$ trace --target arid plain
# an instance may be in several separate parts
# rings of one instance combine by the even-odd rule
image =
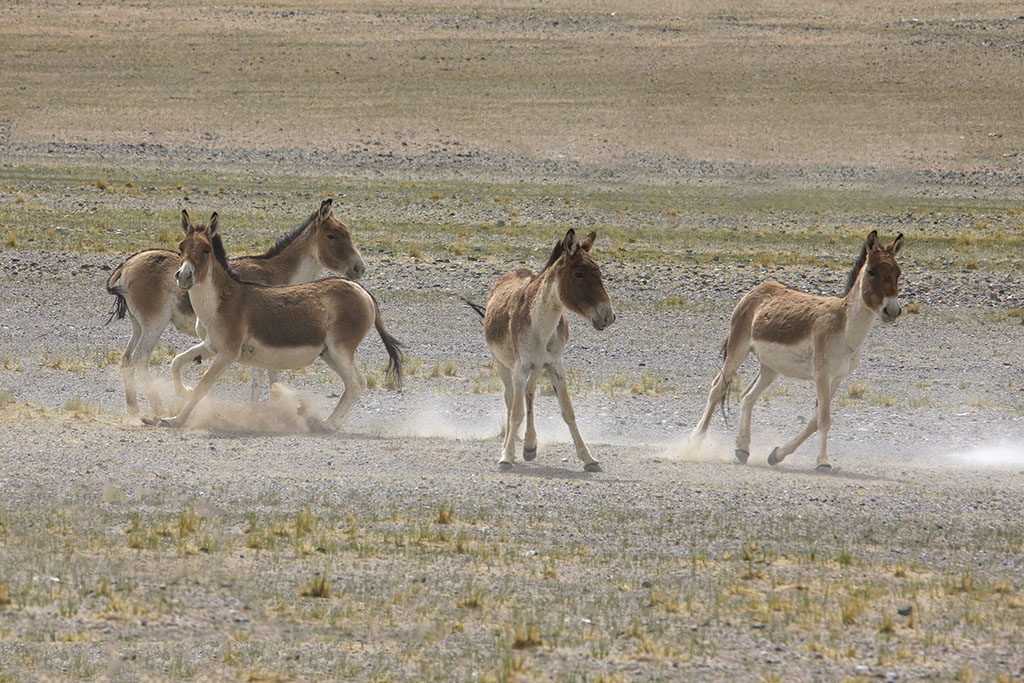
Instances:
[[[0,679],[393,680],[1012,680],[1024,674],[1024,326],[1024,15],[1015,3],[905,3],[899,11],[860,3],[576,3],[440,2],[12,3],[0,7],[0,424]],[[389,329],[407,345],[404,390],[385,387],[383,349],[373,336],[359,350],[371,385],[339,434],[306,434],[299,405],[327,413],[341,386],[323,364],[284,376],[284,388],[250,406],[246,369],[230,370],[182,431],[149,428],[124,413],[120,355],[131,331],[126,321],[111,320],[105,278],[128,254],[150,247],[176,247],[181,208],[200,219],[217,210],[229,253],[260,252],[302,222],[327,196],[352,230]],[[810,384],[781,378],[755,410],[751,465],[734,464],[735,398],[699,454],[683,447],[706,398],[733,305],[754,283],[773,278],[814,293],[838,294],[865,235],[876,228],[887,242],[902,231],[902,318],[869,334],[861,366],[837,393],[829,450],[836,472],[814,474],[814,437],[778,467],[766,466],[767,451],[801,429],[815,405]],[[538,399],[538,460],[497,471],[503,400],[477,318],[457,297],[483,302],[491,282],[513,267],[539,268],[568,227],[599,233],[595,252],[619,320],[601,333],[574,317],[566,359],[581,431],[605,472],[583,473],[548,387]],[[168,331],[154,358],[154,372],[170,405],[169,360],[191,340]]]

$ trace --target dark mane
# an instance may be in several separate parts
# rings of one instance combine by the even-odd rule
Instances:
[[[241,279],[237,271],[230,265],[219,233],[214,235],[211,241],[215,257],[220,264],[232,279],[240,282]]]
[[[541,271],[542,274],[553,265],[563,253],[563,243],[560,239],[555,245],[547,263]]]
[[[856,281],[859,274],[867,259],[867,245],[865,242],[862,246],[861,252],[847,276],[845,288],[843,294],[844,296],[849,293]]]
[[[262,254],[249,257],[255,259],[268,259],[278,255],[298,238],[303,232],[314,220],[317,217],[318,211],[314,211],[302,224],[289,233],[279,238],[275,244]]]

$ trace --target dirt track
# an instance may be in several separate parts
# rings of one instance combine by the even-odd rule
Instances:
[[[667,16],[654,4],[636,10],[506,7],[483,16],[469,8],[214,8],[197,20],[185,9],[131,7],[125,18],[99,5],[30,4],[4,7],[0,91],[11,107],[0,127],[1,211],[9,241],[0,256],[0,421],[0,677],[223,678],[734,680],[979,679],[1022,675],[1024,399],[1020,210],[1023,198],[1019,17],[995,4],[964,15],[928,5],[900,19],[832,7],[795,17],[786,8]],[[119,357],[129,326],[107,320],[106,275],[124,257],[89,245],[89,215],[128,244],[160,232],[164,213],[219,211],[236,245],[266,241],[294,227],[320,200],[327,187],[362,248],[390,330],[408,345],[410,375],[403,393],[371,387],[340,435],[306,435],[294,422],[296,395],[326,414],[339,388],[324,367],[285,378],[295,393],[252,407],[244,374],[230,374],[182,432],[153,429],[124,418]],[[810,385],[784,380],[755,411],[751,467],[731,462],[734,411],[702,454],[684,454],[681,443],[701,412],[731,308],[747,287],[771,277],[820,294],[838,292],[863,232],[906,233],[902,300],[920,309],[870,333],[861,366],[839,393],[829,445],[836,473],[813,474],[814,438],[776,469],[764,463],[769,448],[800,429],[815,401]],[[619,320],[602,334],[573,319],[568,361],[581,431],[606,472],[583,474],[550,394],[537,400],[541,450],[536,463],[496,472],[502,405],[477,319],[454,295],[482,300],[496,275],[522,265],[539,266],[566,225],[598,226],[597,252]],[[359,352],[371,375],[379,374],[384,349],[371,337]],[[119,20],[144,39],[125,51]],[[419,246],[397,240],[412,226],[428,235]],[[438,243],[451,233],[467,246],[464,255]],[[692,234],[723,236],[720,243],[688,246]],[[185,187],[159,174],[197,172]],[[841,198],[843,206],[821,208],[817,196]],[[185,337],[167,334],[168,347],[182,349]],[[237,82],[254,90],[222,97]],[[385,25],[396,40],[373,41]],[[233,29],[211,40],[210,25]],[[167,378],[166,355],[153,372]]]

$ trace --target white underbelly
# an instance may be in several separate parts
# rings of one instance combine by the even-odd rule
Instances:
[[[808,339],[793,345],[785,345],[773,342],[757,341],[752,341],[752,350],[762,364],[782,375],[795,378],[809,380],[814,380],[812,340]]]
[[[251,343],[245,343],[238,361],[247,365],[270,370],[284,370],[299,369],[312,364],[323,350],[323,346],[277,347],[272,347]]]

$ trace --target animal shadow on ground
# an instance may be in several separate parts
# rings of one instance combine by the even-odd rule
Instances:
[[[822,472],[812,469],[793,467],[776,466],[760,468],[775,473],[779,476],[804,476],[814,478],[834,478],[852,481],[873,482],[896,481],[888,477],[880,476],[859,472],[850,471],[844,468],[834,468],[829,472]]]
[[[564,467],[558,467],[517,462],[512,469],[501,474],[525,476],[541,479],[556,480],[589,480],[594,482],[611,483],[619,483],[640,482],[640,479],[632,479],[610,478],[606,476],[597,476],[593,473],[568,469]]]

